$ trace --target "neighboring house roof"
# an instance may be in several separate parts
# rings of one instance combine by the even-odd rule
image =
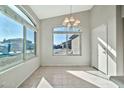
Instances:
[[[79,36],[80,35],[73,35],[68,39],[71,39],[66,42],[71,42],[71,41]],[[67,43],[65,42],[61,43],[63,44]]]
[[[63,42],[60,44],[58,45],[62,45],[66,44],[66,42],[70,43],[73,39],[77,38],[79,35],[73,35],[68,39],[71,39],[65,42]]]
[[[24,40],[21,38],[15,38],[13,39],[3,40],[2,44],[3,43],[14,42],[22,42]],[[26,42],[31,43],[32,43],[32,41],[26,40]]]
[[[23,39],[21,38],[15,38],[13,39],[3,40],[3,42],[14,41],[23,41]]]
[[[73,35],[68,39],[72,40],[78,37],[80,35]]]

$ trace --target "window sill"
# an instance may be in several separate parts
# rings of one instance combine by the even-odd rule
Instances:
[[[26,61],[29,61],[33,59],[38,57],[39,56],[34,56],[34,57],[21,61],[18,62],[14,64],[11,64],[13,65],[9,67],[9,66],[4,68],[0,70],[0,75],[9,71],[17,67],[19,67],[19,66],[24,64],[28,62]]]
[[[81,54],[77,55],[57,55],[53,54],[52,56],[69,56],[67,57],[72,56],[83,56]]]

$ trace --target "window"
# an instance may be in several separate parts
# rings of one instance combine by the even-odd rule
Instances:
[[[67,47],[68,51],[68,54],[71,55],[80,55],[80,34],[78,33],[74,34],[76,33],[72,34],[67,34],[67,41],[68,49]]]
[[[54,47],[53,45],[54,49],[54,54],[57,55],[66,55],[66,49],[67,47],[65,41],[66,43],[66,34],[54,34]]]
[[[28,59],[34,56],[35,56],[35,40],[36,36],[35,31],[32,30],[28,28],[26,32],[26,59]]]
[[[6,16],[1,13],[0,14],[0,68],[4,68],[8,66],[9,65],[15,64],[21,61],[22,59],[23,61],[23,27],[22,25],[18,23]]]
[[[80,42],[81,38],[80,40],[81,36],[80,29],[75,27],[76,28],[69,28],[61,26],[59,27],[55,27],[53,30],[53,51],[54,55],[64,55],[71,56],[75,55],[80,56],[81,54],[81,46]]]
[[[4,6],[0,6],[0,71],[4,70],[5,69],[9,68],[16,65],[17,64],[24,62],[24,60],[29,59],[35,56],[36,56],[36,28],[26,20],[17,14],[14,10],[9,7],[5,5],[6,6],[2,5]]]

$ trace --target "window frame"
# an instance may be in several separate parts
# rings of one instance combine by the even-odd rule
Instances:
[[[33,23],[31,24],[24,19],[23,17],[18,14],[8,6],[6,5],[0,5],[0,11],[7,16],[20,23],[21,24],[25,25],[27,27],[31,28],[35,30],[36,29],[36,25],[30,17],[23,11],[22,11],[21,7],[17,6],[19,7],[15,6],[16,7],[20,10],[20,11],[24,13],[25,17],[26,15],[28,19],[29,17],[29,20]],[[32,24],[33,24],[33,25],[32,26]]]
[[[67,31],[61,31],[57,32],[56,30],[54,33],[54,28],[59,27],[64,27],[62,26],[57,26],[53,28],[52,31],[52,56],[81,56],[82,54],[82,48],[81,39],[82,33],[80,29],[79,32],[69,31],[71,32]],[[66,54],[64,55],[55,55],[54,50],[54,46],[53,48],[54,42],[54,34],[65,34],[66,36],[66,41],[68,40],[68,34],[79,34],[79,40],[80,46],[79,44],[80,48],[79,47],[80,51],[79,49],[80,53],[81,54],[70,54],[72,55],[68,54],[68,50],[67,46],[68,48],[67,42],[66,43],[66,47],[67,45],[66,50]]]
[[[26,21],[25,19],[20,16],[10,8],[6,5],[0,5],[0,12],[4,15],[15,21],[23,26],[23,31],[22,29],[23,37],[23,50],[22,54],[23,52],[23,57],[21,61],[17,61],[17,62],[13,64],[9,64],[5,66],[4,65],[1,69],[0,67],[0,72],[3,71],[7,71],[5,70],[11,69],[11,68],[23,63],[24,63],[28,60],[33,59],[31,58],[37,57],[37,44],[36,46],[37,42],[37,29],[34,23],[34,26],[33,26]],[[27,28],[31,29],[34,33],[34,45],[35,43],[34,47],[35,45],[35,49],[34,52],[35,50],[34,56],[26,59],[25,56],[26,58],[25,54],[26,56],[26,34]],[[29,19],[29,20],[33,21],[28,17],[30,16],[28,16],[24,13]],[[16,6],[19,10],[21,8],[19,8]]]
[[[6,65],[0,68],[0,73],[3,71],[5,71],[12,68],[13,67],[22,63],[23,63],[24,59],[23,61],[24,52],[23,54],[23,47],[21,53],[22,51],[21,55],[22,53],[22,57],[21,60],[16,61],[12,62],[11,60],[12,63],[8,65]],[[23,25],[16,21],[12,19],[11,18],[11,17],[6,16],[5,14],[1,13],[3,15],[9,18],[10,19],[11,19],[11,21],[14,21],[18,24],[22,26],[22,29],[19,31],[22,31],[22,36],[23,38],[21,39],[24,39],[23,32]],[[23,45],[22,46],[24,45],[23,41],[22,40]],[[10,39],[11,39],[11,38],[10,37]],[[12,55],[12,57],[13,57],[13,56]],[[5,58],[6,58],[6,57],[5,56]]]
[[[34,46],[35,46],[34,50],[35,48],[34,52],[34,56],[29,58],[25,58],[27,57],[27,52],[26,54],[27,48],[26,50],[27,45],[26,47],[27,34],[28,29],[30,29],[30,28],[24,26],[25,30],[24,28],[24,35],[25,33],[24,40],[24,46],[25,44],[24,49],[25,49],[24,52],[25,50],[24,55],[24,60],[27,60],[37,56],[36,49],[37,46],[36,45],[37,40],[36,37],[37,37],[36,34],[37,36],[36,31],[34,31],[31,29],[32,30],[34,34]]]

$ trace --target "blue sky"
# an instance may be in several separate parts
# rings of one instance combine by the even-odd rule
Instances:
[[[69,39],[73,34],[68,34],[68,35],[66,34],[54,34],[54,45],[57,45],[63,43],[61,42],[66,42],[66,35],[67,35],[68,41]]]
[[[66,34],[54,34],[54,45],[56,45],[61,44],[61,43],[66,41]]]
[[[54,34],[54,45],[57,45],[63,43],[61,42],[66,42],[66,34]],[[79,28],[74,28],[70,29],[72,28],[60,27],[56,27],[55,29],[54,27],[54,32],[68,32],[66,31],[70,32],[68,31],[74,32],[72,31],[76,32],[79,32],[80,31]],[[74,34],[69,34],[67,35],[68,37],[68,41],[69,39],[69,38]]]
[[[0,41],[3,41],[3,39],[7,39],[18,38],[22,38],[23,36],[23,26],[15,21],[6,16],[4,16],[4,15],[0,13]],[[31,31],[26,32],[28,33],[27,39],[33,41],[34,43],[33,32]]]
[[[23,37],[23,26],[10,18],[0,13],[0,41],[4,41],[2,40],[6,39],[21,38]],[[66,35],[54,35],[54,42],[55,40],[54,44],[59,44],[66,41]],[[30,41],[34,42],[34,38],[33,34],[34,34],[30,29],[26,29],[28,30],[26,34],[27,34],[27,40],[31,40]]]
[[[34,32],[30,29],[28,29],[26,35],[27,33],[27,40],[29,40],[33,42],[34,44]]]

